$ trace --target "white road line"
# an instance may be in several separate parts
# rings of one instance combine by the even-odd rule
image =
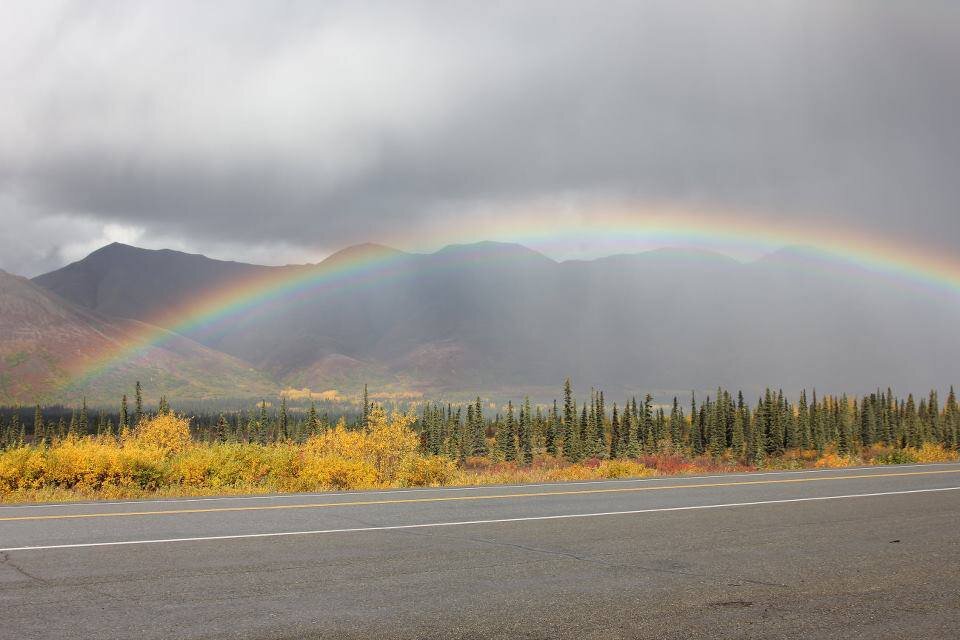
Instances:
[[[880,471],[920,467],[957,466],[958,462],[893,465],[868,465],[864,466],[784,471],[725,473],[709,475],[654,476],[650,477],[570,482],[566,481],[504,485],[474,485],[462,487],[431,487],[343,492],[300,493],[238,496],[224,496],[135,500],[67,502],[36,504],[20,504],[0,505],[0,510],[23,509],[40,509],[103,506],[117,506],[139,504],[170,504],[223,501],[267,500],[283,500],[305,498],[431,492],[456,492],[524,488],[613,484],[644,483],[673,480],[678,481],[689,480],[806,474],[834,472],[838,473],[871,470]]]
[[[244,539],[269,538],[346,533],[353,533],[490,524],[614,516],[755,506],[821,501],[943,492],[960,490],[960,486],[952,487],[855,494],[716,504],[657,508],[593,513],[540,516],[464,521],[442,522],[401,525],[281,532],[192,537],[145,540],[134,540],[0,548],[0,553],[14,552],[101,547],[178,543]]]

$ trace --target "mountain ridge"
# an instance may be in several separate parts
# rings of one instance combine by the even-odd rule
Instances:
[[[430,254],[409,253],[373,243],[350,246],[315,264],[277,267],[214,260],[197,255],[112,245],[87,257],[99,267],[91,269],[84,259],[34,280],[71,301],[109,316],[125,315],[148,322],[181,298],[201,299],[250,276],[318,269],[318,283],[307,280],[296,296],[275,296],[212,327],[185,335],[207,347],[248,363],[279,386],[308,387],[319,391],[370,382],[389,390],[441,395],[478,392],[503,393],[558,384],[566,375],[614,390],[715,388],[716,384],[753,391],[764,385],[842,387],[855,379],[867,389],[890,384],[929,388],[946,380],[960,351],[953,342],[917,344],[904,328],[919,318],[923,333],[946,335],[960,316],[958,305],[912,293],[908,285],[875,278],[874,274],[843,268],[832,272],[832,263],[790,247],[746,263],[713,251],[669,248],[583,260],[558,261],[517,243],[486,242],[446,246]],[[361,278],[326,278],[324,270],[352,264],[368,264]],[[899,286],[904,296],[888,295]],[[390,267],[378,268],[383,257]]]

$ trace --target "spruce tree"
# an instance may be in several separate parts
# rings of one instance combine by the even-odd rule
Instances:
[[[366,428],[368,424],[371,406],[370,405],[368,388],[368,384],[364,384],[362,400],[362,427]]]
[[[713,456],[721,456],[726,448],[726,430],[725,419],[723,411],[723,397],[721,389],[717,389],[717,400],[709,417],[711,429],[710,436],[710,451]]]
[[[575,452],[576,446],[575,430],[576,410],[572,394],[571,380],[567,378],[564,384],[564,400],[563,431],[562,435],[564,454],[570,461],[577,460],[578,452]]]
[[[547,454],[551,456],[556,456],[557,452],[558,424],[558,409],[556,399],[554,399],[552,410],[548,417],[547,421],[545,437],[545,449]]]
[[[288,419],[286,397],[281,395],[281,401],[280,410],[277,423],[277,440],[284,441],[288,438]]]
[[[960,437],[960,409],[953,386],[951,385],[945,409],[945,423],[950,434],[945,438],[945,444],[952,448],[957,448]]]
[[[844,456],[850,455],[853,449],[853,445],[851,436],[852,429],[848,400],[844,395],[837,404],[836,412],[837,416],[838,431],[837,438],[837,451],[839,455]]]
[[[529,397],[526,397],[521,412],[521,418],[519,427],[520,445],[523,464],[530,464],[533,459],[533,445],[532,440],[533,428],[531,416],[531,407]]]
[[[589,415],[586,403],[582,408],[580,417],[578,433],[581,451],[580,452],[581,459],[591,455],[592,451],[592,439],[590,438],[589,419]]]
[[[678,398],[674,395],[669,424],[670,428],[670,438],[675,450],[681,446],[683,432],[682,415],[678,402]]]
[[[797,417],[798,429],[799,445],[801,449],[810,449],[812,438],[811,439],[810,419],[805,388],[800,394],[798,406],[798,413]]]
[[[504,460],[509,461],[516,460],[517,455],[516,446],[516,427],[512,402],[508,402],[505,420],[501,428],[497,432],[497,442],[498,448]]]
[[[85,397],[83,397],[82,402],[82,406],[79,420],[78,429],[81,435],[87,435],[89,426],[88,421],[88,416],[87,405]]]
[[[642,447],[638,437],[639,424],[636,413],[636,407],[635,403],[626,402],[624,408],[624,413],[621,419],[621,431],[624,432],[626,439],[624,447],[624,453],[625,457],[635,459],[640,457],[643,453]]]
[[[604,458],[608,457],[608,451],[606,439],[605,410],[605,402],[602,390],[598,395],[597,409],[595,413],[594,452],[595,457]]]
[[[611,424],[611,435],[609,449],[609,458],[614,459],[620,457],[620,429],[618,411],[616,402],[614,402],[612,411]]]
[[[483,409],[481,400],[478,395],[475,400],[474,409],[473,440],[473,455],[480,456],[485,456],[489,453],[486,436],[486,423],[483,414]]]
[[[572,401],[571,408],[568,416],[565,410],[565,426],[566,438],[564,442],[564,455],[567,460],[571,462],[576,462],[582,460],[582,452],[579,434],[580,432],[578,424],[577,415],[576,401]]]
[[[37,403],[35,408],[33,432],[33,439],[36,444],[43,444],[45,441],[45,433],[43,416],[41,407],[39,403]]]
[[[135,391],[135,404],[134,427],[138,426],[144,417],[142,392],[141,383],[136,380]]]
[[[705,450],[705,444],[701,427],[699,423],[700,412],[698,411],[695,392],[691,391],[691,398],[690,429],[691,448],[693,455],[701,455]]]
[[[123,394],[121,402],[119,421],[119,430],[121,435],[129,431],[129,423],[128,402],[126,394]]]
[[[905,438],[907,446],[917,448],[921,445],[921,430],[919,418],[917,414],[914,398],[912,392],[908,397],[905,409]]]
[[[734,423],[731,438],[731,448],[735,456],[740,457],[744,455],[745,441],[744,416],[742,411],[739,409],[734,412]]]
[[[763,421],[762,400],[754,414],[754,421],[751,430],[752,441],[750,445],[750,461],[754,466],[761,467],[764,461],[766,452],[766,437],[765,428]]]

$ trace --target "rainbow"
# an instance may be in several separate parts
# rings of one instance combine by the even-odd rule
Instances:
[[[587,216],[574,213],[537,212],[493,218],[467,232],[460,228],[437,229],[430,236],[431,246],[418,245],[412,236],[388,238],[387,244],[425,251],[449,244],[473,242],[480,239],[519,243],[554,256],[571,255],[586,246],[606,254],[679,246],[707,249],[729,254],[761,254],[787,246],[802,245],[831,269],[847,263],[869,272],[898,278],[941,293],[960,294],[960,259],[858,231],[833,227],[826,229],[812,225],[762,223],[753,215],[713,211],[705,213],[659,209],[655,211],[620,210],[592,211]],[[355,287],[386,278],[402,267],[406,254],[375,244],[336,255],[318,264],[293,267],[277,267],[213,291],[205,291],[158,316],[124,342],[81,362],[68,383],[74,387],[121,363],[130,361],[180,335],[206,331],[277,299],[293,299],[345,287]]]

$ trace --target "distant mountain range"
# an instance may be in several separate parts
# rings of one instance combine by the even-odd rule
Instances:
[[[880,386],[921,391],[951,383],[960,371],[960,302],[796,248],[788,248],[747,264],[711,252],[667,249],[584,261],[558,262],[520,245],[485,242],[447,247],[431,254],[409,254],[376,245],[353,246],[318,264],[275,267],[220,261],[197,255],[111,244],[74,263],[30,281],[4,274],[0,291],[0,401],[31,401],[37,396],[68,399],[86,391],[91,397],[114,398],[138,375],[156,392],[179,398],[254,398],[290,387],[355,393],[365,381],[378,390],[420,392],[431,398],[456,398],[479,393],[492,397],[553,397],[567,375],[580,385],[596,385],[617,396],[651,391],[663,397],[722,385],[754,393],[768,384],[793,392],[803,387],[861,392]],[[183,332],[132,363],[112,368],[78,386],[68,384],[69,372],[56,364],[68,353],[75,362],[96,356],[105,341],[122,342],[132,322],[153,323]],[[269,295],[207,324],[181,324],[183,300],[218,300],[224,290],[260,281],[303,282],[285,295]]]

